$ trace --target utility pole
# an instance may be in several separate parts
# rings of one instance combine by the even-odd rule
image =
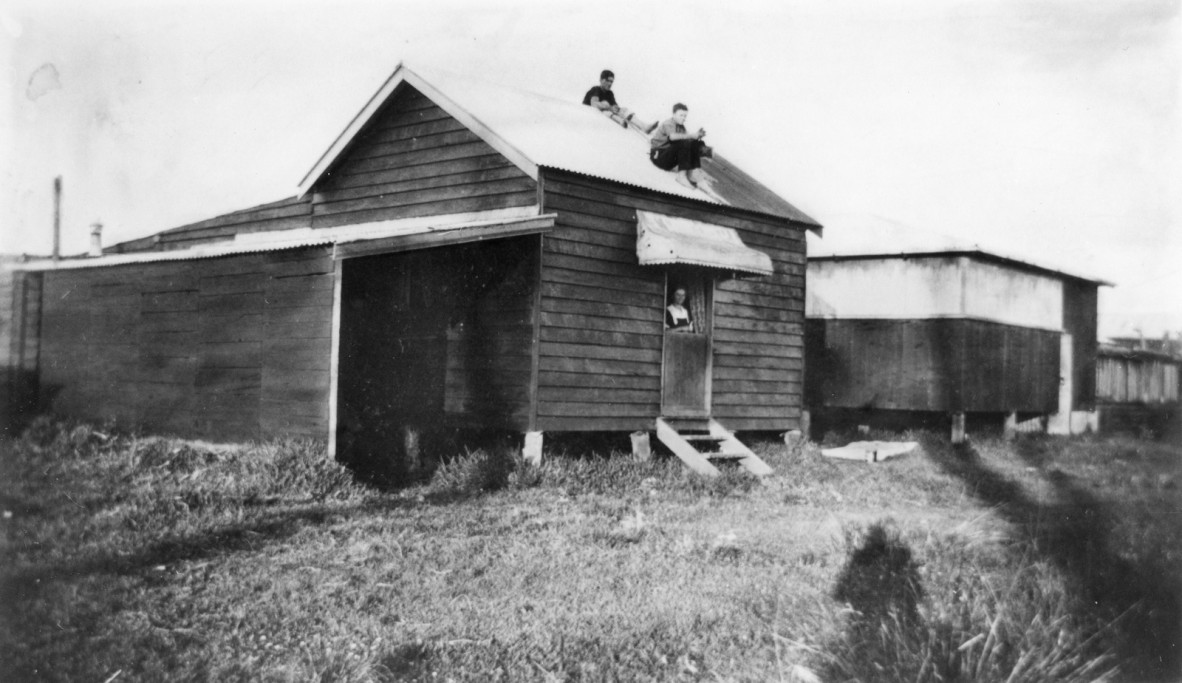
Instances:
[[[60,258],[60,239],[61,225],[60,216],[62,184],[62,176],[56,176],[54,180],[54,213],[53,236],[53,246],[52,257],[55,264]]]

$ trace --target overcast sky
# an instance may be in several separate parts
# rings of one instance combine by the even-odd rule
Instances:
[[[299,180],[400,61],[462,73],[563,98],[579,99],[604,67],[615,69],[617,98],[650,118],[663,117],[676,100],[690,105],[690,125],[707,127],[709,141],[722,153],[825,225],[825,243],[872,240],[898,229],[940,234],[1116,282],[1101,291],[1101,335],[1182,331],[1182,18],[1179,0],[961,2],[957,0],[770,2],[449,2],[107,1],[73,2],[0,0],[0,68],[10,86],[0,105],[0,251],[47,253],[51,246],[53,176],[64,176],[63,248],[66,253],[85,251],[90,222],[102,220],[107,244],[292,195]]]

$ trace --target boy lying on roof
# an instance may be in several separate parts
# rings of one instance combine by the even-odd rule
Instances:
[[[615,96],[611,89],[614,82],[614,73],[610,70],[603,70],[600,76],[600,84],[589,89],[584,98],[583,104],[593,107],[611,115],[626,128],[631,123],[646,134],[650,134],[656,127],[656,123],[647,124],[636,118],[633,112],[617,105]]]

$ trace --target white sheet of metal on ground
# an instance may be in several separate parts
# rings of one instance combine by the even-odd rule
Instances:
[[[919,444],[912,442],[858,441],[839,448],[822,449],[822,455],[831,458],[867,462],[878,462],[911,452]]]

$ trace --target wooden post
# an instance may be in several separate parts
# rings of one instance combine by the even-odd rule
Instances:
[[[404,425],[402,429],[403,435],[403,444],[407,468],[414,473],[422,470],[420,442],[421,431],[415,426]]]
[[[541,465],[542,461],[543,432],[539,431],[531,431],[525,433],[522,454],[523,459],[527,462],[534,465]]]
[[[966,437],[965,430],[965,412],[954,412],[952,416],[951,443],[956,444],[964,443]]]
[[[1018,432],[1017,424],[1018,424],[1016,411],[1012,411],[1006,415],[1003,427],[1003,433],[1006,439],[1011,439],[1015,438]]]
[[[639,462],[646,462],[650,460],[652,455],[651,447],[650,434],[646,431],[636,431],[631,434],[632,452],[635,459]]]

